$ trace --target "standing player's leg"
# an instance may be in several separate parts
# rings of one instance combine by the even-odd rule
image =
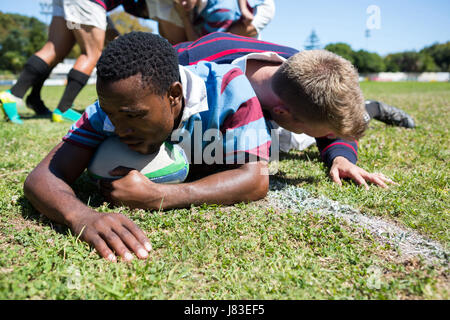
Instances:
[[[46,74],[42,75],[40,79],[35,81],[31,91],[26,100],[27,106],[32,109],[38,114],[46,115],[51,113],[42,101],[40,94],[41,89],[45,81],[50,74],[52,69],[68,55],[75,43],[75,38],[71,30],[67,28],[67,23],[63,17],[59,16],[53,16],[51,26],[50,24],[48,41],[41,50],[36,53],[36,56],[42,59],[49,66]]]
[[[40,81],[33,85],[32,89],[29,95],[27,96],[26,101],[26,106],[31,109],[34,110],[37,115],[41,115],[45,116],[53,114],[52,113],[46,106],[44,102],[41,97],[41,91],[45,81],[49,77],[51,72],[54,69],[51,69],[47,74],[42,77]]]
[[[81,54],[77,59],[73,67],[69,73],[66,88],[60,101],[52,116],[53,121],[60,122],[65,120],[76,121],[80,118],[81,114],[71,109],[73,103],[76,97],[86,84],[102,52],[105,39],[105,30],[89,25],[79,25],[79,28],[73,29],[73,34],[81,50]]]
[[[22,123],[17,111],[17,103],[22,103],[22,98],[30,87],[41,84],[49,74],[53,67],[69,53],[75,42],[75,39],[69,29],[67,29],[65,20],[61,17],[57,16],[53,16],[49,29],[49,33],[48,40],[42,49],[41,49],[28,59],[21,74],[15,85],[9,90],[0,92],[0,98],[1,106],[8,119],[14,123]]]

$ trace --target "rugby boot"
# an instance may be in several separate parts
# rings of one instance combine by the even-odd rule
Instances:
[[[41,98],[37,96],[33,96],[29,95],[26,99],[26,106],[31,109],[37,114],[35,115],[44,116],[48,116],[52,114],[52,113],[45,105]]]
[[[63,113],[58,109],[55,109],[52,114],[52,121],[55,122],[74,122],[78,121],[81,117],[81,114],[71,108],[68,109],[68,110]]]
[[[23,121],[21,120],[17,110],[17,103],[22,99],[15,97],[15,96],[11,94],[10,90],[5,90],[7,91],[1,91],[0,94],[0,106],[7,120],[7,121],[11,121],[12,123],[19,124],[23,124]]]

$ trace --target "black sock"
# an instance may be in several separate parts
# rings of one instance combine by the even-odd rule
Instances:
[[[45,80],[49,77],[52,70],[51,68],[48,73],[42,76],[39,80],[40,81],[36,81],[32,88],[32,90],[28,96],[30,99],[37,100],[41,99],[41,90],[44,84]]]
[[[68,74],[68,81],[63,95],[57,107],[62,113],[68,110],[72,105],[74,100],[81,90],[86,84],[90,76],[84,73],[72,68]]]
[[[18,80],[14,86],[10,90],[13,95],[17,97],[22,98],[30,87],[42,80],[42,77],[48,74],[51,69],[47,63],[36,55],[32,55],[28,60],[24,67],[24,69],[20,75]]]
[[[380,112],[379,102],[378,101],[370,100],[366,100],[366,105],[365,103],[366,110],[370,117],[372,119],[378,116],[380,116],[381,113]]]

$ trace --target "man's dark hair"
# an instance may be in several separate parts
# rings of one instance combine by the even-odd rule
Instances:
[[[120,36],[109,44],[103,52],[97,64],[97,76],[103,81],[112,82],[124,79],[134,75],[141,74],[144,85],[149,86],[153,93],[161,95],[168,91],[170,85],[174,82],[179,81],[178,57],[175,50],[166,39],[152,33],[140,32],[132,32]]]

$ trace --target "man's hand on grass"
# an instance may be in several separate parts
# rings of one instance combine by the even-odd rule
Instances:
[[[86,214],[71,227],[75,234],[79,234],[81,239],[93,246],[102,257],[113,262],[117,260],[116,255],[121,256],[124,261],[131,261],[133,257],[132,253],[136,254],[137,258],[144,259],[148,258],[148,253],[152,248],[150,242],[143,232],[137,227],[135,223],[125,216],[117,213],[106,213],[92,212]]]
[[[151,209],[156,210],[162,207],[165,193],[163,191],[167,186],[159,184],[153,182],[138,171],[131,168],[121,167],[117,167],[109,173],[113,176],[122,176],[122,178],[113,181],[101,180],[99,184],[102,195],[110,202],[117,205],[123,205],[132,208]]]
[[[343,157],[339,156],[333,160],[332,166],[330,170],[330,176],[332,180],[336,183],[341,186],[342,185],[341,178],[349,178],[355,181],[359,185],[363,185],[367,191],[369,188],[367,181],[377,185],[383,188],[388,188],[387,184],[391,184],[398,185],[397,183],[386,177],[381,173],[370,173],[352,163],[347,159]]]

